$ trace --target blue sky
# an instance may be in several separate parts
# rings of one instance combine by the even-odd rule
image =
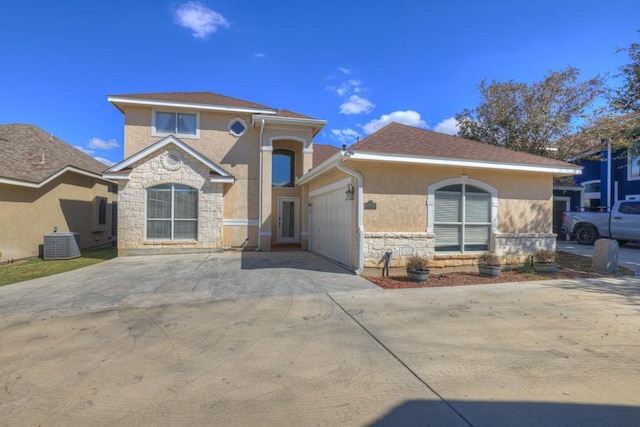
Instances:
[[[439,2],[396,0],[392,2],[357,2],[326,0],[321,2],[208,0],[199,2],[154,0],[36,1],[5,1],[0,9],[0,123],[31,123],[107,162],[122,161],[123,115],[105,99],[110,94],[185,91],[210,91],[304,114],[329,121],[315,141],[337,145],[353,143],[391,120],[449,133],[454,131],[451,117],[465,108],[475,108],[479,100],[477,85],[482,79],[538,81],[549,71],[575,66],[584,78],[607,73],[612,75],[629,59],[615,50],[640,40],[637,0],[565,0],[522,2],[448,0]]]

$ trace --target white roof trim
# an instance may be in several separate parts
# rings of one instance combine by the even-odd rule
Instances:
[[[131,174],[130,173],[126,175],[116,174],[112,174],[107,173],[103,174],[103,176],[105,179],[116,180],[130,180],[131,176]]]
[[[172,135],[170,135],[117,164],[107,170],[104,175],[110,175],[110,172],[118,172],[130,166],[154,152],[170,144],[174,144],[175,145],[223,177],[235,178],[226,171],[196,151],[176,137]]]
[[[582,174],[582,166],[567,167],[517,163],[504,163],[476,160],[469,160],[446,158],[421,157],[415,156],[395,154],[387,154],[355,151],[350,153],[349,158],[353,160],[367,160],[389,162],[438,165],[503,170],[511,170],[563,174]]]
[[[122,104],[148,106],[152,106],[172,108],[179,108],[203,110],[233,112],[239,113],[262,114],[273,115],[277,113],[277,110],[273,109],[254,108],[246,107],[234,107],[230,106],[183,102],[154,100],[148,99],[142,99],[110,96],[106,99],[114,105],[118,103]]]
[[[0,178],[0,184],[4,184],[13,185],[31,188],[40,188],[49,183],[63,174],[67,172],[72,172],[89,177],[98,179],[109,182],[115,184],[115,182],[110,180],[102,175],[82,170],[71,166],[67,166],[39,183],[35,183],[7,178]]]
[[[215,183],[233,183],[235,182],[235,178],[233,177],[215,177],[210,179],[210,182]]]
[[[303,125],[307,125],[324,127],[328,121],[324,120],[304,118],[285,117],[273,116],[264,116],[257,114],[252,117],[253,125],[257,125],[259,121],[263,120],[266,122],[281,123],[286,124]]]

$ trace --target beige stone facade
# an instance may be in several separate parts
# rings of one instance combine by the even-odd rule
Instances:
[[[175,146],[169,145],[151,156],[142,159],[133,166],[130,180],[121,183],[118,190],[120,210],[127,215],[121,215],[118,231],[118,241],[119,255],[157,254],[218,251],[222,250],[223,216],[223,184],[209,182],[209,169],[187,153],[182,152]],[[196,189],[198,193],[198,203],[197,240],[162,240],[148,239],[146,235],[146,210],[147,189],[162,184],[180,184]],[[170,151],[181,158],[178,164],[168,168],[163,159]]]

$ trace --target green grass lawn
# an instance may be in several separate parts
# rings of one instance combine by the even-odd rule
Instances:
[[[31,259],[27,261],[0,267],[0,286],[18,282],[52,275],[92,265],[107,260],[117,257],[117,249],[110,247],[87,251],[83,251],[80,257],[67,260],[44,260],[39,258]]]

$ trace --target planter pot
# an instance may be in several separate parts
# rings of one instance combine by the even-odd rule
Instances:
[[[429,276],[430,272],[427,268],[427,270],[416,270],[408,269],[406,270],[408,279],[414,282],[416,282],[423,283],[428,281]]]
[[[533,267],[534,265],[534,271],[537,273],[550,274],[557,273],[557,263],[542,263],[534,262]]]
[[[479,264],[478,267],[479,272],[480,276],[487,277],[497,277],[500,273],[502,266],[483,265]]]

